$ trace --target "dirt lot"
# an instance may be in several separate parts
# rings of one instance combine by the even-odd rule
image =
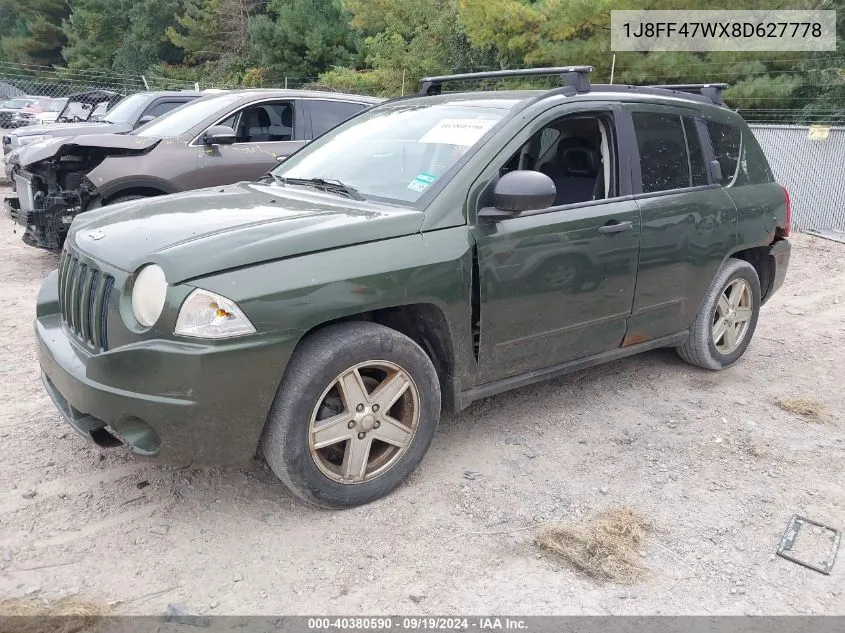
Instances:
[[[0,220],[1,304],[0,342],[0,597],[81,595],[129,614],[163,614],[167,603],[181,603],[201,613],[251,614],[352,613],[667,614],[845,614],[845,550],[829,578],[773,556],[790,515],[799,513],[837,527],[845,528],[845,246],[798,235],[786,287],[763,310],[756,336],[743,362],[719,374],[681,364],[672,351],[658,351],[483,401],[442,424],[430,453],[406,485],[379,503],[345,512],[319,511],[296,501],[260,463],[247,470],[177,470],[148,464],[121,450],[106,453],[87,443],[64,424],[41,387],[33,343],[34,299],[42,279],[56,264],[56,258],[24,246],[6,218]],[[633,587],[599,582],[580,574],[534,546],[538,526],[554,520],[579,525],[596,511],[613,506],[630,506],[658,526],[638,554],[652,573]],[[777,398],[799,395],[827,408],[817,422],[780,409]]]

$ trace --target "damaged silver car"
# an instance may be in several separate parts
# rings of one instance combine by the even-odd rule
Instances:
[[[21,147],[12,157],[11,175],[17,194],[5,199],[6,215],[25,228],[23,239],[28,245],[54,251],[60,250],[70,225],[76,215],[91,209],[136,199],[243,181],[256,180],[268,172],[278,161],[302,147],[306,142],[381,100],[363,96],[293,90],[245,90],[215,94],[190,102],[127,134],[99,134],[46,140]]]

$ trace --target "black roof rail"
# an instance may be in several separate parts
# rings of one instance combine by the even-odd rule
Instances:
[[[722,96],[722,91],[728,88],[730,84],[724,83],[715,83],[711,84],[681,84],[655,85],[649,86],[653,88],[672,90],[684,92],[697,93],[708,98],[716,105],[725,105]]]
[[[590,88],[589,74],[593,71],[593,66],[571,66],[569,67],[552,67],[494,71],[426,77],[420,80],[420,94],[427,96],[440,94],[444,83],[463,81],[478,81],[486,79],[497,79],[519,77],[560,75],[564,85],[573,87],[577,92],[589,92]]]

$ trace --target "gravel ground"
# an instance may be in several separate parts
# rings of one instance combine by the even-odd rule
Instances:
[[[8,220],[0,220],[1,304],[0,346],[0,597],[80,595],[128,614],[162,614],[168,603],[180,603],[199,613],[252,614],[353,613],[664,614],[845,614],[845,559],[827,577],[773,556],[789,517],[796,512],[840,528],[845,527],[845,389],[845,246],[798,235],[786,287],[764,308],[754,340],[743,361],[718,374],[685,366],[670,350],[650,353],[485,400],[442,424],[428,456],[407,483],[387,499],[342,513],[316,510],[294,499],[261,463],[245,470],[181,470],[148,464],[122,450],[100,451],[66,427],[40,385],[32,331],[35,296],[42,279],[56,264],[56,257],[24,246]],[[535,548],[538,525],[554,520],[577,524],[605,508],[624,504],[660,526],[639,552],[651,572],[644,582],[628,587],[591,580]],[[827,406],[827,420],[816,424],[775,406],[781,396],[803,396]]]

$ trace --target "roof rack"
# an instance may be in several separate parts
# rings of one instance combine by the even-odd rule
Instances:
[[[570,67],[555,67],[520,69],[459,74],[430,77],[426,77],[420,80],[420,94],[428,96],[441,94],[443,84],[452,82],[465,81],[478,81],[486,79],[497,79],[517,77],[540,76],[560,75],[563,85],[572,87],[578,92],[589,92],[590,88],[589,76],[593,69],[593,66],[572,66]]]
[[[649,87],[661,89],[674,90],[684,92],[696,93],[708,98],[715,104],[720,105],[725,105],[722,96],[722,91],[728,88],[730,84],[724,83],[714,83],[712,84],[682,84],[654,85]]]

